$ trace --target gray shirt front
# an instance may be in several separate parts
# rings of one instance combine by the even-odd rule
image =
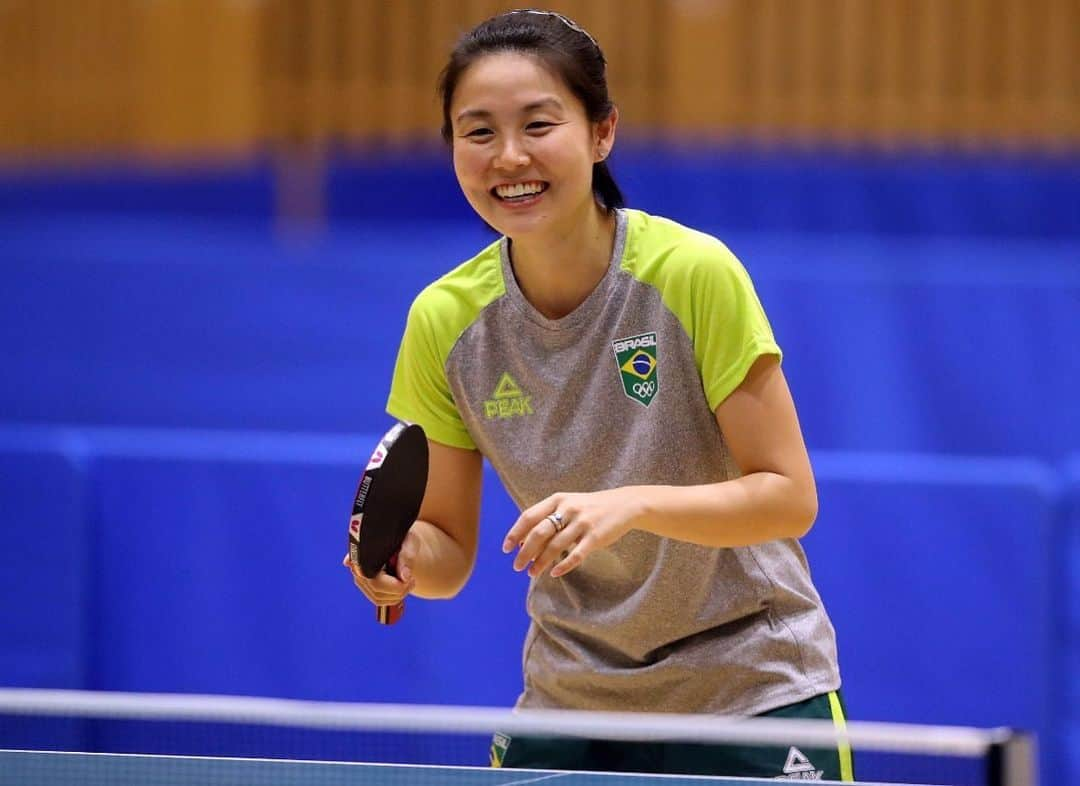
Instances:
[[[756,358],[780,352],[745,269],[723,245],[711,237],[638,211],[619,210],[614,254],[606,275],[578,308],[562,319],[548,320],[529,304],[515,282],[505,238],[431,285],[414,302],[399,356],[387,411],[396,417],[423,425],[432,440],[477,449],[492,463],[514,501],[523,509],[556,492],[586,492],[630,485],[692,485],[718,482],[740,476],[715,418],[715,409],[740,383]],[[528,707],[756,714],[840,687],[833,630],[811,581],[804,553],[795,539],[737,548],[710,548],[634,530],[563,577],[539,576],[530,585],[527,605],[532,621],[523,652],[525,686],[518,705]]]

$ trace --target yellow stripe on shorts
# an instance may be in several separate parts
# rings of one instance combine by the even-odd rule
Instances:
[[[841,781],[848,782],[854,782],[852,753],[850,746],[847,742],[841,742],[838,746],[838,751],[840,766]],[[846,721],[839,697],[835,691],[831,691],[828,695],[832,717],[836,730],[841,733],[846,733]]]

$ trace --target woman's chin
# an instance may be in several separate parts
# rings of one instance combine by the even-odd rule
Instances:
[[[491,211],[491,212],[484,216],[484,220],[498,232],[509,237],[519,237],[538,233],[543,231],[550,222],[548,213],[518,211],[510,212],[501,210]]]

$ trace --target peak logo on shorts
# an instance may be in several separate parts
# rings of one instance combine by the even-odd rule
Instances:
[[[790,747],[785,763],[782,769],[783,775],[775,776],[779,779],[792,780],[822,780],[825,771],[816,768],[805,754],[796,747]]]
[[[642,405],[648,407],[658,391],[659,384],[658,380],[657,337],[655,331],[613,341],[612,345],[625,394]]]
[[[503,373],[490,399],[484,402],[484,415],[489,420],[510,418],[516,416],[532,415],[531,396],[525,395],[509,373]]]

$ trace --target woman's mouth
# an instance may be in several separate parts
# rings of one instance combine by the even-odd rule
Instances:
[[[533,201],[548,189],[548,184],[542,181],[528,181],[528,182],[509,184],[500,184],[490,189],[494,196],[504,203],[513,204],[524,204]]]

